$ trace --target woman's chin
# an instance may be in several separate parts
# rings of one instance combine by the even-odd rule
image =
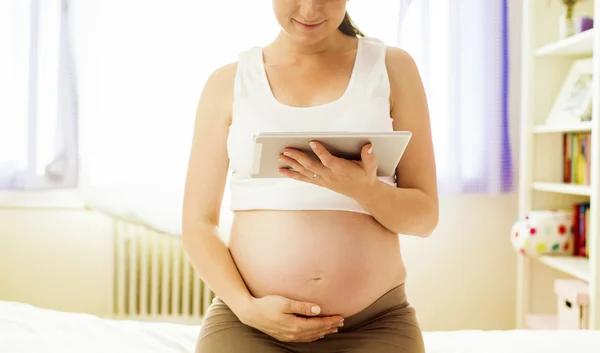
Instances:
[[[309,46],[317,44],[327,38],[330,33],[324,28],[322,29],[316,28],[318,29],[305,30],[301,28],[298,28],[298,25],[290,29],[286,31],[286,32],[291,39],[298,44],[305,46]]]

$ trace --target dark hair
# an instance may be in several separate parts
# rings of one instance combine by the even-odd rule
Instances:
[[[339,26],[338,29],[344,34],[348,36],[357,37],[364,37],[365,35],[359,30],[350,17],[346,11],[343,21]]]

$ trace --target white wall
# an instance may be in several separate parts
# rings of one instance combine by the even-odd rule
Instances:
[[[407,288],[409,302],[416,308],[418,317],[423,328],[429,330],[476,329],[511,329],[514,325],[516,257],[509,240],[509,230],[516,216],[516,199],[515,195],[493,196],[478,196],[474,195],[440,199],[440,221],[437,231],[427,239],[408,237],[402,238],[402,251],[408,271]]]
[[[112,230],[112,222],[102,215],[87,211],[62,210],[8,209],[0,208],[0,300],[17,301],[59,310],[85,312],[101,315],[109,313],[111,309],[113,263]]]

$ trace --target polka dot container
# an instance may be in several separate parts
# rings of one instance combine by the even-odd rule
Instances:
[[[517,220],[513,226],[511,232],[511,240],[514,247],[520,253],[531,256],[535,256],[553,254],[568,254],[572,253],[572,243],[573,237],[572,230],[573,220],[571,211],[563,210],[540,210],[530,212],[522,218]]]

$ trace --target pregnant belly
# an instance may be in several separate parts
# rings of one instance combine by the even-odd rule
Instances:
[[[405,274],[400,253],[398,236],[388,231],[368,215],[338,211],[253,211],[237,213],[232,226],[229,245],[230,252],[248,288],[255,297],[275,294],[298,300],[321,305],[321,315],[340,314],[347,317],[364,309],[387,291],[403,282]]]

